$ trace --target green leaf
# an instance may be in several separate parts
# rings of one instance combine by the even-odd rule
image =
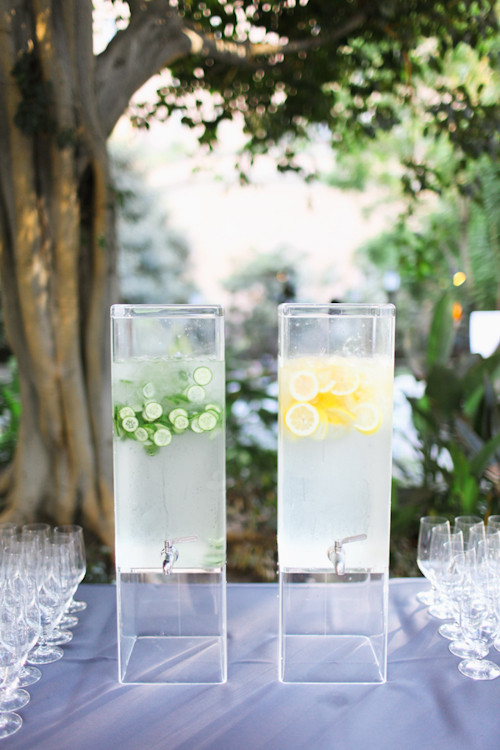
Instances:
[[[450,292],[445,292],[437,304],[434,314],[429,335],[427,350],[427,364],[429,368],[436,364],[444,365],[448,360],[453,346],[455,335],[452,312],[453,304],[453,300]]]
[[[450,414],[454,411],[460,408],[462,389],[460,381],[452,370],[440,364],[435,364],[431,369],[428,375],[427,384],[425,393],[431,401],[433,406],[445,414]]]
[[[463,514],[472,514],[474,511],[479,492],[477,481],[473,476],[469,476],[465,479],[462,491],[461,504]]]
[[[471,473],[478,477],[480,476],[489,463],[495,453],[500,447],[500,432],[489,440],[477,454],[471,462],[470,465]]]

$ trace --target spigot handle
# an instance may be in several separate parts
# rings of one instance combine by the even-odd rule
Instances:
[[[198,536],[194,535],[190,535],[192,536],[187,536],[176,538],[170,541],[170,544],[184,543],[188,543],[197,541]]]
[[[348,537],[341,540],[341,545],[353,542],[362,541],[366,540],[368,535],[364,534],[360,534],[354,536]]]
[[[169,576],[172,572],[172,567],[177,560],[179,555],[179,552],[175,544],[182,543],[187,543],[196,541],[198,537],[195,534],[190,536],[180,537],[170,540],[165,540],[164,547],[161,552],[164,557],[162,565],[163,573]]]
[[[345,571],[345,553],[343,549],[344,544],[367,540],[367,534],[359,534],[353,536],[344,538],[340,540],[336,540],[333,546],[329,548],[327,554],[335,569],[336,574],[340,576],[344,575]]]

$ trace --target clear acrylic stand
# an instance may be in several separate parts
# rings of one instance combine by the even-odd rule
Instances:
[[[345,574],[340,577],[330,571],[282,571],[280,575],[280,680],[285,682],[328,683],[370,683],[385,682],[387,658],[387,605],[388,573],[359,573]]]
[[[124,683],[221,683],[227,680],[226,645],[226,585],[225,567],[218,570],[189,571],[175,572],[166,576],[162,572],[124,573],[118,571],[117,583],[118,591],[119,667],[120,681]]]

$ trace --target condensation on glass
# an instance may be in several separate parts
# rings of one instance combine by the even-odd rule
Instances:
[[[224,312],[219,306],[116,305],[111,308],[114,475],[119,666],[119,680],[124,683],[219,683],[227,681],[226,637],[225,426]]]
[[[391,474],[392,400],[394,361],[394,307],[390,305],[318,305],[284,304],[279,307],[279,364],[278,541],[280,584],[280,618],[279,651],[280,679],[284,682],[337,683],[378,683],[387,680],[387,624]]]

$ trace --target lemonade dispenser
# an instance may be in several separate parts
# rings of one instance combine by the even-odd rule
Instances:
[[[282,304],[279,309],[279,437],[278,460],[278,545],[280,588],[279,660],[281,681],[313,683],[377,683],[386,681],[388,585],[391,478],[392,398],[394,363],[394,305],[306,304]]]
[[[226,681],[226,668],[225,419],[224,314],[219,306],[116,305],[111,308],[114,472],[119,668],[119,680],[124,683],[218,683]]]

